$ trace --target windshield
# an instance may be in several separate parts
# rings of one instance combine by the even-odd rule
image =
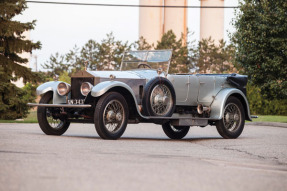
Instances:
[[[122,61],[121,65],[121,69],[122,71],[126,70],[139,69],[153,69],[157,70],[157,69],[161,68],[163,72],[168,73],[169,66],[172,53],[172,51],[170,50],[150,50],[148,51],[133,51],[125,52]]]

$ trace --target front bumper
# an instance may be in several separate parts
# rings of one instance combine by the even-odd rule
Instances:
[[[93,106],[89,104],[51,104],[35,103],[29,103],[26,105],[34,107],[35,106],[50,107],[54,107],[69,108],[89,108]]]

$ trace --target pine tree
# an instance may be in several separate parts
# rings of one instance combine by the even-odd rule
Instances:
[[[199,70],[200,73],[232,73],[237,72],[237,70],[234,65],[235,65],[234,56],[235,58],[235,47],[231,44],[227,45],[225,41],[221,40],[220,39],[219,44],[215,44],[215,41],[211,39],[211,37],[208,38],[200,41],[199,40],[198,46],[196,52],[195,58],[197,61],[196,65]]]
[[[169,71],[169,73],[186,73],[188,72],[189,58],[189,51],[187,46],[186,46],[182,36],[178,41],[176,35],[174,34],[172,30],[170,30],[164,34],[163,35],[160,41],[158,41],[158,43],[155,49],[159,50],[162,49],[171,49],[172,51],[172,56]]]
[[[24,82],[36,82],[38,79],[38,75],[32,72],[31,69],[21,65],[27,62],[28,60],[20,57],[19,54],[23,52],[30,52],[34,49],[40,48],[40,42],[34,43],[28,40],[24,40],[23,32],[34,29],[35,21],[24,23],[12,20],[15,16],[20,14],[27,8],[25,0],[1,0],[0,5],[0,82],[0,119],[14,119],[24,117],[28,112],[27,102],[30,101],[26,96],[28,92],[24,89],[20,89],[10,82],[22,78]]]

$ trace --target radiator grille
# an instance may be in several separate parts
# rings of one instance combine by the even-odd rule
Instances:
[[[84,82],[88,82],[92,84],[92,85],[96,85],[94,83],[94,78],[90,77],[91,78],[80,78],[76,77],[78,78],[71,78],[71,99],[82,99],[86,98],[81,94],[80,88],[82,83]]]

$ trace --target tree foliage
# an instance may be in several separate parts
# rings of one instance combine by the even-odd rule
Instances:
[[[81,56],[84,60],[88,60],[91,64],[90,68],[91,67],[95,66],[99,70],[118,70],[120,67],[122,56],[124,51],[126,51],[130,50],[130,46],[127,41],[123,43],[122,41],[116,40],[112,33],[108,33],[106,38],[101,41],[101,43],[94,42],[93,40],[90,40],[83,48],[81,52]]]
[[[177,41],[177,38],[175,34],[174,34],[172,30],[170,30],[164,34],[163,35],[160,41],[158,41],[157,46],[154,48],[159,50],[162,49],[171,49],[172,51],[172,56],[169,71],[169,73],[188,73],[188,65],[190,64],[189,59],[189,54],[188,50],[187,43],[184,42],[184,38],[182,36]]]
[[[67,75],[63,73],[67,71],[69,75],[81,69],[84,69],[85,65],[84,63],[88,61],[90,69],[95,70],[119,70],[123,54],[125,51],[134,50],[172,49],[173,51],[169,73],[188,73],[191,66],[192,68],[191,62],[194,58],[194,49],[193,42],[185,42],[182,37],[178,39],[172,31],[169,31],[163,35],[160,41],[158,41],[156,47],[154,44],[150,44],[141,36],[138,41],[130,44],[127,42],[123,42],[115,39],[112,33],[107,34],[106,38],[100,42],[90,39],[81,49],[76,46],[65,55],[61,55],[58,53],[51,55],[49,60],[42,65],[44,69],[49,69],[50,73],[60,75]]]
[[[119,69],[122,57],[124,51],[130,50],[131,46],[126,42],[123,43],[122,41],[116,40],[112,33],[109,33],[101,42],[97,42],[94,40],[89,40],[81,49],[76,46],[65,55],[60,55],[59,53],[55,53],[55,55],[50,55],[50,60],[42,65],[44,69],[48,69],[54,74],[61,75],[65,73],[63,72],[67,72],[70,74],[78,71],[87,67],[93,70],[97,69],[98,70],[117,70]]]
[[[247,86],[247,96],[249,103],[251,114],[260,115],[287,115],[287,100],[279,100],[277,99],[269,100],[263,97],[261,93],[261,89],[259,87],[249,84]]]
[[[25,40],[23,33],[26,31],[34,29],[35,21],[24,23],[19,22],[13,20],[14,16],[18,15],[27,8],[26,4],[24,0],[2,0],[0,3],[0,82],[0,119],[15,119],[26,115],[28,111],[27,102],[30,100],[25,96],[29,93],[26,88],[22,89],[17,87],[13,84],[11,82],[21,78],[25,82],[35,82],[40,78],[37,74],[32,72],[30,69],[20,64],[25,64],[28,60],[19,56],[23,52],[30,52],[34,49],[40,48],[40,42],[33,43],[29,40]]]
[[[240,10],[237,14],[236,20],[234,21],[234,25],[237,30],[233,37],[233,39],[237,47],[237,52],[236,59],[251,79],[253,84],[259,86],[263,95],[269,99],[287,99],[287,68],[286,66],[287,60],[287,0],[243,0],[240,4]]]
[[[195,54],[196,65],[200,73],[236,73],[237,71],[235,64],[234,58],[235,52],[235,47],[231,44],[227,44],[223,39],[219,41],[219,44],[215,44],[214,39],[213,41],[210,36],[210,38],[199,41],[197,50]]]

